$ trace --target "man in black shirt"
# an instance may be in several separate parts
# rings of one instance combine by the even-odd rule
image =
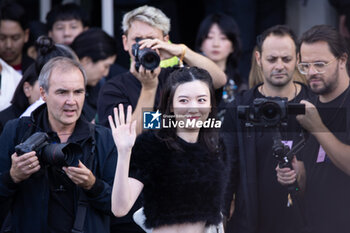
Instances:
[[[311,90],[320,96],[313,103],[302,101],[306,106],[306,114],[297,116],[298,120],[303,127],[309,131],[311,135],[301,153],[296,156],[302,161],[295,164],[295,169],[277,169],[278,181],[283,184],[288,184],[296,180],[304,187],[305,205],[307,224],[305,232],[312,233],[328,233],[332,232],[343,233],[349,232],[350,226],[349,218],[350,214],[350,119],[350,97],[349,76],[347,72],[348,51],[344,40],[334,28],[326,25],[318,25],[308,30],[302,35],[300,47],[300,61],[298,67],[301,73],[306,75]]]
[[[183,44],[175,44],[169,43],[170,20],[161,10],[148,6],[142,6],[131,11],[124,15],[122,26],[124,32],[123,39],[124,50],[129,53],[131,60],[131,64],[129,72],[116,76],[106,83],[100,92],[98,103],[98,119],[101,124],[109,127],[107,115],[113,115],[113,108],[118,106],[121,102],[126,110],[127,105],[132,105],[133,113],[132,118],[137,121],[137,132],[139,135],[142,131],[142,114],[143,108],[154,109],[158,104],[160,92],[167,78],[172,70],[172,68],[161,69],[160,66],[153,70],[147,70],[141,65],[138,71],[135,68],[135,58],[132,52],[132,46],[136,43],[136,39],[143,39],[138,43],[141,45],[140,50],[146,47],[156,50],[162,60],[176,56],[190,66],[196,66],[207,70],[213,78],[213,83],[215,88],[219,88],[226,83],[226,77],[225,73],[221,71],[219,67],[209,59],[193,51]]]
[[[275,168],[278,162],[272,155],[273,138],[278,130],[284,143],[292,147],[300,139],[299,134],[302,130],[294,116],[290,115],[286,126],[279,125],[269,128],[258,126],[247,128],[244,120],[239,119],[236,109],[238,105],[251,105],[255,98],[276,97],[282,97],[287,98],[289,103],[296,103],[303,99],[309,98],[309,93],[307,88],[304,84],[293,81],[293,75],[296,65],[296,46],[294,33],[286,26],[278,25],[268,29],[258,38],[258,50],[255,55],[258,64],[263,74],[264,82],[237,96],[237,98],[228,108],[223,127],[223,135],[225,144],[232,161],[229,193],[235,194],[235,208],[232,218],[229,222],[227,232],[250,233],[269,233],[298,232],[302,221],[296,217],[299,212],[298,206],[288,207],[288,190],[277,182]]]

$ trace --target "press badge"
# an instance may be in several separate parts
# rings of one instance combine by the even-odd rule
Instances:
[[[315,162],[319,163],[324,162],[326,157],[326,153],[320,144],[319,153],[318,151],[317,161]]]

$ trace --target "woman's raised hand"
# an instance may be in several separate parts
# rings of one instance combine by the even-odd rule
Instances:
[[[129,104],[127,111],[126,119],[125,121],[124,106],[121,104],[119,104],[118,108],[114,108],[114,122],[111,115],[108,116],[109,123],[112,131],[113,138],[117,148],[119,154],[126,153],[130,152],[135,142],[136,136],[136,121],[131,121],[132,115],[132,108]]]

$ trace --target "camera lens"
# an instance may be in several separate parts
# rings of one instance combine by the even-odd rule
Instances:
[[[279,106],[275,106],[277,105],[273,103],[266,103],[262,108],[262,115],[265,119],[270,120],[268,119],[272,120],[279,116],[280,114],[279,110]]]
[[[152,70],[156,69],[159,65],[160,61],[160,58],[158,54],[153,50],[149,48],[144,48],[146,49],[139,50],[139,55],[138,57],[140,62],[144,68],[148,70]]]
[[[43,162],[51,165],[58,166],[77,166],[82,154],[82,150],[80,146],[78,144],[70,143],[63,143],[61,144],[50,144],[44,147],[42,158]]]

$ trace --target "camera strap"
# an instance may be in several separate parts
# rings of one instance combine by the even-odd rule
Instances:
[[[70,231],[73,233],[83,233],[84,224],[87,210],[89,204],[86,196],[83,190],[79,189],[79,197],[78,204],[75,221],[74,222],[73,229]]]
[[[83,231],[86,215],[87,209],[89,205],[87,197],[83,190],[79,187],[78,192],[79,194],[78,203],[75,220],[72,228],[71,233],[83,233]],[[90,135],[92,135],[91,146],[89,146],[91,150],[88,154],[88,157],[86,162],[87,168],[88,168],[92,171],[93,170],[94,154],[96,144],[94,131],[95,131],[94,125],[90,124],[89,123]]]

